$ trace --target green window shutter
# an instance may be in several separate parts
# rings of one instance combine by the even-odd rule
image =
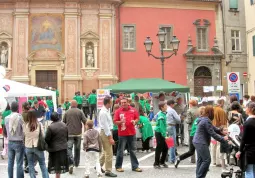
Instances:
[[[238,9],[238,0],[229,0],[230,8],[231,9]]]
[[[253,41],[252,39],[253,43],[253,56],[255,56],[255,36],[253,36]]]

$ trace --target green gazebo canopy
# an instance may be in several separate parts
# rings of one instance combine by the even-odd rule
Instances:
[[[141,79],[132,79],[115,84],[106,87],[103,89],[110,89],[111,91],[111,93],[121,93],[119,92],[128,93],[133,93],[131,92],[140,93],[153,92],[157,93],[161,91],[168,92],[177,91],[185,93],[187,93],[190,91],[189,87],[184,86],[174,83],[162,79],[156,78],[143,78]]]

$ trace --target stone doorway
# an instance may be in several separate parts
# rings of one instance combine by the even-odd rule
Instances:
[[[47,87],[58,88],[58,79],[57,70],[36,70],[36,86],[43,88]]]
[[[212,74],[209,68],[204,66],[203,66],[196,68],[194,75],[194,96],[201,97],[202,97],[206,94],[208,96],[212,96],[212,92],[208,93],[204,93],[203,90],[203,86],[212,86]]]

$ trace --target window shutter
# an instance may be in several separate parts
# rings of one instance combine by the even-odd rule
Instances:
[[[253,36],[253,56],[255,56],[255,36]]]
[[[230,8],[231,9],[238,9],[238,0],[229,0]]]

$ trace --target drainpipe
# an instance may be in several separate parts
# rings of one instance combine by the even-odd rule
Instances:
[[[121,66],[121,58],[120,60],[121,56],[121,41],[120,39],[121,35],[121,31],[120,16],[120,6],[126,2],[122,1],[118,6],[118,27],[119,25],[118,33],[119,37],[118,40],[119,45],[118,52],[118,63],[119,61],[118,68],[118,74],[119,80],[120,82],[121,74],[120,70]]]
[[[226,60],[227,55],[226,54],[226,37],[225,22],[225,15],[223,7],[223,0],[220,4],[221,11],[222,15],[222,21],[223,29],[222,27],[223,35],[223,55],[224,53],[223,58],[224,59]],[[224,76],[222,71],[223,67],[222,65],[224,65],[224,62],[222,62],[220,66],[221,75],[220,79],[221,79],[220,83],[223,85]],[[222,92],[220,92],[221,94],[222,96]]]
[[[222,28],[223,32],[223,42],[224,44],[223,46],[224,50],[223,48],[224,52],[223,50],[224,55],[224,59],[226,59],[226,38],[225,33],[226,35],[225,24],[225,14],[223,8],[223,3],[222,5],[223,1],[222,0],[222,3],[220,4],[222,15],[222,16],[223,30]]]

